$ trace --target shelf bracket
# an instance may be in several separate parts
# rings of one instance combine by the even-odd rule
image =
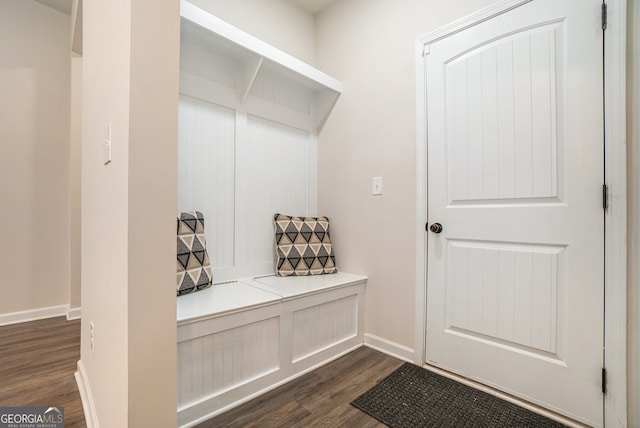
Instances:
[[[242,104],[244,104],[256,80],[260,70],[264,61],[264,57],[260,56],[253,60],[248,62],[245,66],[243,72],[243,79],[241,87],[240,102]]]

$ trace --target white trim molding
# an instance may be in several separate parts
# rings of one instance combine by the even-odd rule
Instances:
[[[81,307],[73,308],[72,308],[68,305],[67,304],[67,309],[66,316],[68,321],[74,320],[81,319]]]
[[[90,386],[82,360],[79,360],[77,364],[77,370],[74,374],[82,404],[87,428],[99,428],[95,407],[91,391]]]
[[[20,323],[62,316],[67,316],[68,305],[59,305],[57,306],[53,306],[9,313],[0,315],[0,326]]]
[[[608,209],[605,218],[605,365],[607,371],[607,388],[608,392],[605,396],[605,427],[627,427],[627,181],[626,158],[626,54],[627,0],[606,0],[607,8],[607,26],[604,39],[605,47],[604,103],[605,117],[605,178],[609,193]]]
[[[417,128],[416,133],[417,137],[416,154],[416,175],[417,179],[416,188],[416,236],[416,253],[415,316],[415,326],[414,331],[415,337],[413,363],[422,366],[426,360],[426,272],[426,245],[427,197],[427,148],[426,144],[427,138],[426,103],[426,78],[423,51],[425,43],[421,38],[415,42],[416,72],[416,95]]]
[[[414,362],[415,350],[410,348],[372,334],[364,334],[364,344],[368,347],[407,362]]]
[[[605,115],[605,179],[609,192],[609,206],[605,220],[606,235],[605,250],[605,365],[607,369],[607,393],[604,400],[604,422],[606,427],[627,427],[627,415],[627,244],[626,100],[626,18],[627,0],[607,0],[608,20],[604,41],[605,47],[604,105]],[[415,347],[413,359],[416,364],[425,365],[426,320],[426,234],[425,230],[427,207],[427,159],[426,148],[427,140],[425,67],[423,54],[426,45],[529,2],[531,0],[502,0],[489,7],[418,38],[415,44],[416,71],[417,153],[416,222]]]

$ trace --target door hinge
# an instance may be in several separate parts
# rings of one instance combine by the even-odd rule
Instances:
[[[607,369],[603,367],[602,370],[602,393],[605,394],[607,393]]]
[[[424,47],[423,48],[422,55],[423,57],[428,55],[430,52],[430,45],[426,44],[422,46]]]
[[[609,203],[609,198],[608,185],[604,184],[603,183],[602,190],[602,206],[605,211],[608,209]]]
[[[601,6],[601,28],[602,30],[606,30],[607,26],[607,4],[603,2]]]

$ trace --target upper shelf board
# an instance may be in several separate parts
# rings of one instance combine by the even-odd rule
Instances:
[[[225,22],[185,0],[181,0],[182,31],[190,35],[206,38],[204,42],[215,45],[216,49],[227,51],[229,55],[244,58],[252,56],[264,59],[262,67],[274,69],[297,83],[315,90],[328,90],[340,95],[342,91],[342,86],[341,82],[319,70],[249,34]]]

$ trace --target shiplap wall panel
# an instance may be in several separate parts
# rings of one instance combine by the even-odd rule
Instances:
[[[279,348],[280,318],[275,317],[178,343],[178,405],[181,406],[206,397],[217,394],[277,370],[279,366]]]
[[[272,220],[274,213],[279,212],[295,215],[315,215],[317,148],[315,134],[280,122],[247,113],[242,109],[234,110],[185,93],[195,93],[194,84],[204,89],[213,87],[212,81],[187,79],[192,74],[183,74],[185,86],[180,97],[179,126],[178,211],[198,210],[204,212],[206,234],[216,282],[227,281],[243,277],[273,273],[273,233]],[[273,89],[262,94],[273,102],[293,102],[294,94],[288,98],[279,90]],[[301,95],[300,108],[308,112],[308,101]]]
[[[294,363],[312,354],[357,334],[357,296],[354,295],[293,312],[293,357]]]
[[[192,74],[231,89],[236,90],[236,74],[230,66],[226,65],[217,58],[214,60],[212,56],[207,56],[192,46],[190,50],[182,49],[180,57],[180,67],[184,70],[188,70]]]
[[[302,114],[307,116],[311,115],[311,105],[313,101],[311,93],[301,88],[292,87],[291,82],[287,82],[283,84],[277,79],[273,77],[267,77],[263,76],[257,79],[250,93],[250,95],[266,100],[278,105]]]
[[[548,198],[558,198],[558,145],[556,84],[557,66],[556,31],[557,23],[521,33],[511,35],[473,50],[447,64],[445,72],[446,79],[449,179],[449,199],[453,202],[486,200]]]
[[[234,199],[235,115],[233,111],[192,97],[181,95],[179,102],[178,184],[178,211],[191,211],[195,210],[203,212],[205,219],[205,231],[209,253],[213,265],[219,267],[233,266],[234,262]]]
[[[451,241],[450,246],[447,279],[448,308],[447,313],[448,325],[458,330],[479,335],[488,340],[496,339],[500,343],[510,343],[554,354],[557,348],[557,308],[559,296],[559,264],[564,247],[533,246],[507,243],[486,243],[474,241]]]
[[[310,137],[308,132],[255,116],[248,115],[246,119],[246,141],[239,143],[237,170],[239,183],[236,239],[237,245],[237,265],[260,265],[273,263],[273,229],[272,222],[274,213],[279,212],[291,215],[309,215],[310,179]]]

